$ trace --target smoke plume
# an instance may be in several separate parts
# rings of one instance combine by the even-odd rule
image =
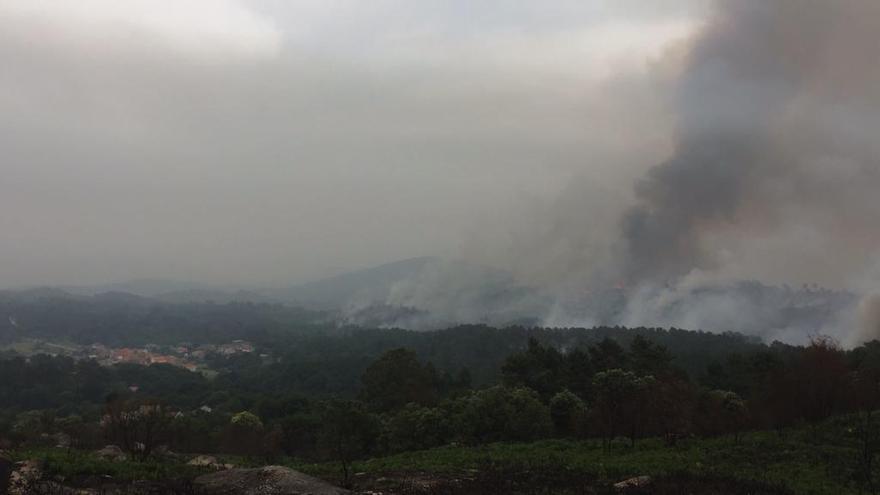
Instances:
[[[844,284],[859,265],[866,266],[880,237],[880,225],[874,220],[880,201],[872,191],[880,184],[877,141],[869,136],[880,122],[880,4],[869,0],[818,1],[778,0],[767,1],[722,1],[715,15],[694,43],[677,93],[678,135],[675,154],[636,183],[637,203],[625,215],[622,228],[627,252],[626,273],[628,281],[669,281],[695,270],[723,269],[722,249],[745,248],[770,236],[792,234],[790,255],[799,260],[799,251],[808,252],[813,248],[799,249],[796,229],[811,231],[831,248],[825,261],[840,266],[835,275],[799,262],[800,276],[812,273],[830,283]],[[722,242],[711,245],[712,236],[721,241],[736,237],[741,247]]]
[[[677,326],[717,331],[736,330],[791,341],[805,341],[811,334],[828,333],[850,343],[866,338],[853,338],[859,296],[848,289],[869,293],[877,288],[877,280],[864,280],[868,268],[876,264],[880,242],[880,140],[875,138],[880,125],[880,3],[872,0],[720,0],[704,26],[683,50],[685,56],[658,62],[661,74],[678,73],[673,92],[674,127],[671,155],[635,180],[632,196],[599,194],[589,181],[574,182],[556,202],[510,226],[501,249],[486,248],[482,261],[499,261],[545,298],[557,301],[546,309],[544,324],[612,324]],[[862,321],[875,321],[876,298],[862,302]],[[778,287],[742,281],[758,280]]]

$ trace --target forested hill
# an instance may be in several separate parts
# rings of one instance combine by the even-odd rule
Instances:
[[[609,337],[626,348],[635,336],[641,335],[668,348],[678,367],[692,376],[704,373],[710,364],[722,361],[732,354],[752,354],[769,348],[754,338],[732,333],[719,334],[671,329],[604,327],[591,328],[551,329],[518,327],[498,328],[476,325],[458,326],[434,332],[418,332],[400,329],[374,329],[335,326],[321,313],[278,305],[242,303],[214,304],[170,304],[121,293],[110,293],[91,297],[75,296],[55,291],[40,291],[27,293],[7,293],[0,296],[0,343],[8,344],[26,339],[86,346],[97,343],[112,347],[140,347],[150,344],[172,346],[180,343],[217,344],[240,339],[253,343],[257,351],[250,359],[263,354],[279,361],[277,372],[303,375],[309,393],[337,393],[356,388],[359,374],[369,363],[387,350],[402,347],[413,349],[421,359],[430,362],[440,370],[452,373],[468,368],[475,385],[496,382],[500,364],[509,355],[525,348],[530,338],[563,351],[586,348]]]
[[[234,303],[217,304],[209,302],[201,303],[175,304],[121,292],[110,292],[92,296],[74,295],[57,289],[39,289],[28,291],[0,291],[0,343],[23,338],[59,340],[85,345],[99,343],[111,346],[140,346],[148,344],[172,345],[183,342],[216,343],[245,338],[265,341],[270,334],[281,333],[294,329],[303,330],[323,320],[321,313],[276,304]]]

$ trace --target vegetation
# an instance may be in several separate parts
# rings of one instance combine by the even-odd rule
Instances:
[[[41,460],[44,464],[44,468],[50,476],[68,480],[91,478],[109,477],[118,482],[128,482],[140,480],[159,480],[188,478],[208,472],[208,468],[188,465],[173,459],[165,460],[153,458],[140,461],[136,460],[121,461],[105,459],[90,451],[49,448],[27,448],[13,451],[13,459],[17,461],[32,459]]]
[[[807,346],[763,345],[738,336],[646,329],[551,330],[514,328],[461,327],[429,334],[392,330],[340,330],[292,329],[264,335],[253,353],[207,356],[215,372],[212,376],[162,364],[101,366],[91,360],[60,356],[0,357],[0,446],[24,452],[42,451],[59,472],[105,470],[105,464],[84,453],[114,443],[127,453],[133,472],[168,476],[175,470],[165,459],[168,451],[237,457],[236,464],[283,462],[351,484],[359,482],[352,474],[423,470],[431,473],[479,471],[507,478],[513,471],[555,473],[546,483],[564,482],[566,471],[600,483],[631,475],[647,474],[674,479],[751,480],[772,487],[782,485],[799,493],[823,493],[835,486],[874,493],[879,484],[876,459],[880,437],[874,411],[880,408],[880,341],[845,352],[829,339],[819,338]],[[494,372],[485,370],[486,363],[496,362]],[[48,448],[63,444],[63,454]],[[479,361],[476,350],[490,357]]]
[[[817,440],[814,428],[795,428],[780,435],[775,432],[756,432],[745,435],[738,441],[731,436],[703,439],[688,439],[671,448],[660,439],[645,440],[632,449],[626,442],[615,443],[609,450],[600,441],[555,439],[528,443],[497,443],[473,447],[451,446],[372,459],[354,464],[353,469],[375,477],[392,473],[442,473],[452,478],[472,475],[488,468],[505,471],[567,473],[569,478],[595,480],[598,485],[609,484],[638,475],[649,475],[655,477],[684,476],[695,479],[715,479],[756,481],[768,486],[784,488],[798,494],[829,494],[864,493],[864,489],[858,481],[858,442],[846,432],[857,420],[853,417],[841,417],[823,424],[818,429],[822,440]],[[298,465],[297,467],[321,476],[334,476],[327,465]]]
[[[698,480],[725,480],[729,482],[759,482],[763,486],[780,488],[780,493],[816,494],[851,494],[869,492],[860,484],[858,475],[860,443],[855,430],[860,420],[855,414],[833,418],[818,425],[805,425],[780,432],[761,431],[744,434],[738,441],[731,435],[713,438],[692,438],[681,441],[672,449],[660,438],[643,440],[634,448],[622,440],[607,448],[598,440],[550,439],[527,443],[496,443],[474,446],[447,446],[356,461],[348,469],[361,474],[355,481],[363,484],[382,479],[398,488],[406,486],[408,479],[429,473],[439,480],[474,478],[487,471],[502,472],[507,477],[543,475],[559,483],[571,485],[586,481],[599,487],[638,475]],[[17,459],[43,459],[50,474],[72,479],[79,477],[109,475],[118,481],[175,479],[196,475],[206,470],[176,462],[155,460],[119,462],[104,460],[93,453],[55,449],[28,449],[14,452]],[[337,463],[309,463],[293,458],[283,458],[279,462],[313,475],[341,482],[342,476]],[[226,456],[222,461],[245,465],[260,461]]]

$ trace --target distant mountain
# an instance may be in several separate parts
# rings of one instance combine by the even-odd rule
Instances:
[[[692,285],[651,285],[587,290],[568,287],[529,287],[505,271],[461,261],[427,257],[419,257],[349,272],[320,280],[285,288],[244,290],[212,288],[193,283],[148,279],[93,287],[41,288],[22,291],[0,291],[0,306],[5,301],[84,300],[114,306],[141,307],[164,303],[184,304],[212,302],[217,304],[238,303],[274,304],[320,312],[322,321],[366,327],[397,327],[421,330],[432,330],[463,324],[483,324],[500,327],[512,325],[557,327],[625,326],[630,327],[672,327],[720,332],[730,331],[759,336],[768,341],[802,342],[810,336],[825,334],[843,339],[854,328],[860,296],[846,291],[834,291],[811,287],[768,286],[756,281],[733,281]]]
[[[89,286],[60,286],[59,289],[71,294],[92,296],[103,293],[126,293],[138,296],[152,298],[162,294],[186,291],[211,290],[210,286],[193,282],[165,279],[138,279],[129,281]]]
[[[70,296],[100,296],[113,295],[117,300],[125,295],[134,296],[167,303],[192,303],[213,302],[219,304],[234,302],[275,303],[280,302],[256,291],[233,288],[225,289],[192,282],[164,279],[138,279],[129,281],[91,286],[62,286],[50,289],[38,289],[45,291],[49,290],[54,291],[58,294],[64,293]]]
[[[246,302],[261,304],[276,304],[280,302],[260,292],[261,291],[247,290],[194,289],[165,292],[156,295],[152,298],[162,302],[179,304],[200,303],[209,302],[219,304]]]
[[[0,291],[0,301],[11,301],[21,303],[32,302],[46,300],[72,300],[79,299],[82,297],[61,289],[48,287],[40,287],[31,289],[15,290],[12,289]]]
[[[151,298],[145,297],[127,292],[117,291],[110,291],[96,294],[92,296],[81,296],[81,299],[89,299],[95,303],[105,303],[119,305],[148,305],[155,302]]]
[[[191,303],[212,302],[220,304],[232,302],[278,303],[324,310],[336,310],[360,300],[363,304],[384,303],[394,285],[419,276],[430,266],[439,262],[437,258],[419,257],[348,272],[328,278],[289,287],[256,289],[222,288],[191,282],[163,279],[143,279],[90,286],[65,286],[30,289],[23,291],[4,291],[19,297],[90,297],[105,294],[115,294],[117,298],[124,294],[146,298],[168,303]]]
[[[362,301],[366,304],[379,302],[383,303],[394,285],[418,276],[430,266],[439,262],[438,258],[428,257],[418,257],[345,273],[328,278],[292,287],[259,291],[259,294],[268,299],[290,304],[300,305],[316,309],[338,309],[355,301]]]

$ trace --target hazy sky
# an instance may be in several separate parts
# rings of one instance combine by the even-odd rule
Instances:
[[[703,2],[450,0],[0,0],[0,286],[94,283],[144,277],[187,279],[203,282],[286,285],[356,267],[422,255],[457,256],[469,249],[468,236],[485,231],[504,239],[504,220],[538,211],[576,182],[599,183],[610,199],[630,194],[632,178],[670,152],[670,84],[682,46],[705,18]]]

